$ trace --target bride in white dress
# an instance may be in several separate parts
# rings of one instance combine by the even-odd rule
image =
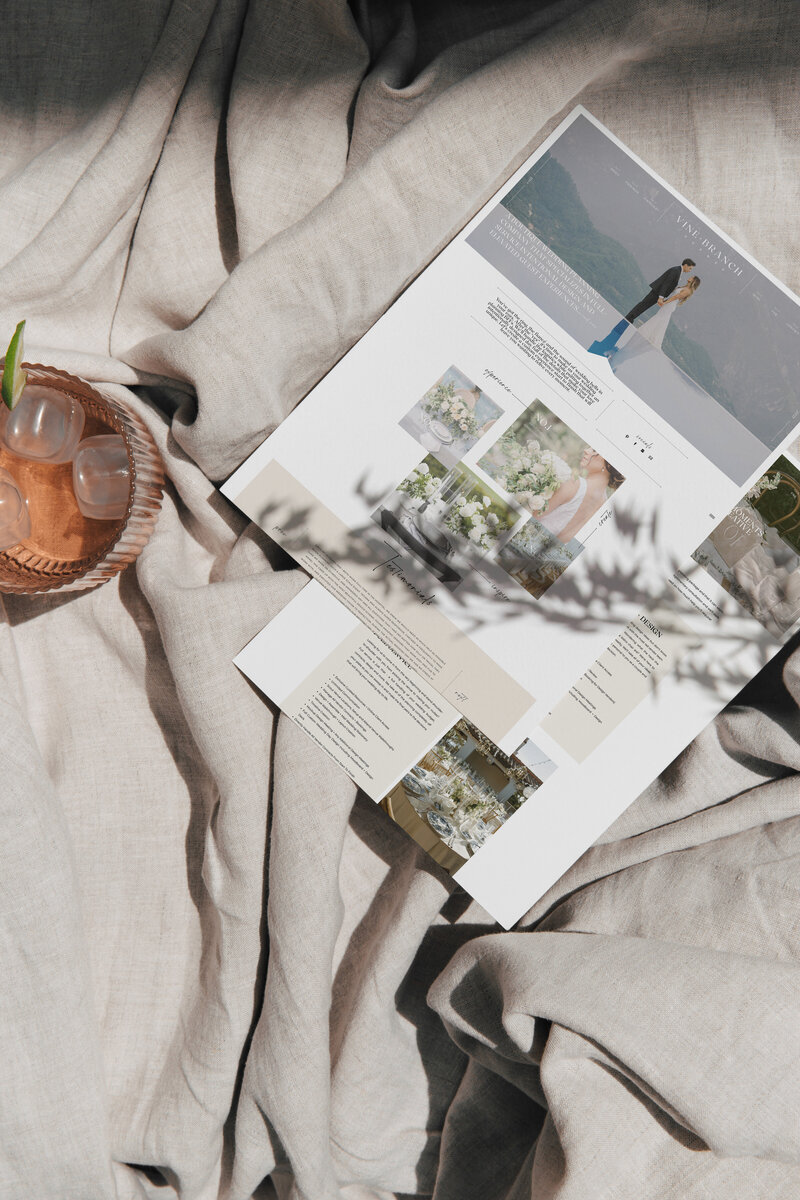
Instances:
[[[569,542],[598,510],[606,500],[609,490],[615,490],[625,478],[599,454],[587,446],[583,453],[579,469],[585,472],[585,477],[571,478],[559,487],[550,500],[546,512],[535,514],[538,522],[563,543]]]
[[[654,315],[637,328],[632,326],[622,335],[616,348],[615,353],[624,348],[634,335],[634,332],[638,332],[657,349],[661,348],[670,321],[678,306],[684,304],[694,293],[700,285],[701,279],[694,274],[688,278],[685,283],[677,288],[669,297],[658,299],[659,309]]]
[[[559,535],[564,528],[577,513],[586,496],[587,488],[587,482],[585,478],[579,476],[576,480],[571,480],[556,491],[548,507],[548,511],[537,517],[538,521],[552,534]],[[559,494],[568,489],[572,490],[573,484],[577,485],[571,499],[557,503]]]

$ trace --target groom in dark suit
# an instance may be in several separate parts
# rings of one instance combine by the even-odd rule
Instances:
[[[647,310],[657,304],[660,298],[669,296],[675,289],[680,281],[682,272],[689,277],[696,264],[693,260],[686,258],[680,266],[670,267],[650,285],[650,292],[637,304],[633,307],[623,320],[618,323],[606,337],[600,341],[595,341],[589,348],[589,352],[608,357],[613,351],[619,338],[628,326]]]

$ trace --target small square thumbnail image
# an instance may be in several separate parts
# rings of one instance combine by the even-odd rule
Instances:
[[[539,599],[560,577],[584,549],[583,545],[574,538],[565,544],[535,519],[531,518],[500,550],[496,557],[498,564],[535,599]]]

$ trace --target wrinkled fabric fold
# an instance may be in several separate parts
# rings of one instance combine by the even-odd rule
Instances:
[[[370,1200],[675,1199],[793,1200],[799,1193],[798,830],[800,826],[800,663],[794,645],[669,768],[507,935],[243,678],[230,660],[306,583],[294,564],[214,488],[293,408],[577,102],[582,104],[778,277],[798,288],[798,10],[790,1],[566,0],[483,5],[251,0],[159,0],[133,7],[110,2],[14,6],[4,18],[4,67],[0,79],[0,340],[25,316],[28,356],[94,379],[143,415],[163,454],[169,481],[156,531],[135,566],[93,593],[3,598],[0,655],[5,742],[0,855],[0,1115],[0,1195],[9,1200]]]

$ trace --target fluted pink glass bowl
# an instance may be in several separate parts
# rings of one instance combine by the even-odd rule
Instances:
[[[91,384],[54,368],[37,364],[24,364],[29,383],[41,384],[68,394],[80,403],[86,416],[83,438],[101,434],[118,433],[124,440],[130,468],[130,488],[126,513],[116,520],[90,520],[81,514],[72,488],[72,463],[38,462],[16,456],[0,442],[0,466],[10,473],[27,499],[32,531],[24,541],[0,553],[0,592],[33,593],[55,590],[78,590],[96,587],[117,574],[137,558],[152,533],[161,505],[164,480],[163,465],[152,435],[136,413],[104,395]]]

